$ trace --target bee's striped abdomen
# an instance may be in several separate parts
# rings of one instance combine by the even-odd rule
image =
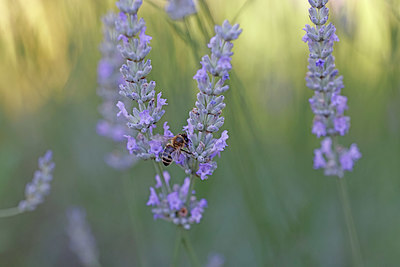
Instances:
[[[162,154],[162,161],[165,166],[167,166],[171,164],[173,160],[171,153],[175,151],[175,148],[170,144],[168,144],[165,148]]]

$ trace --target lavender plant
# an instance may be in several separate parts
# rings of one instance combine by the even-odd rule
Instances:
[[[344,111],[348,109],[347,102],[347,97],[341,95],[341,90],[344,86],[342,76],[338,76],[338,71],[335,67],[335,60],[332,54],[333,50],[333,44],[339,40],[335,33],[336,29],[334,25],[330,23],[326,25],[329,14],[329,10],[326,6],[328,0],[309,0],[310,5],[309,14],[310,19],[316,26],[306,25],[304,29],[306,32],[302,40],[308,44],[310,52],[308,62],[309,62],[306,80],[307,86],[314,91],[314,96],[309,99],[312,110],[315,115],[313,123],[312,131],[318,138],[323,137],[320,148],[314,150],[314,169],[323,168],[325,175],[343,177],[345,171],[351,171],[356,161],[362,157],[356,144],[352,144],[350,148],[346,148],[338,143],[337,137],[345,135],[348,131],[350,126],[350,118],[344,115]]]
[[[78,257],[83,266],[91,267],[100,266],[99,261],[99,257],[96,245],[96,242],[91,232],[90,226],[86,220],[86,214],[85,209],[78,207],[67,209],[67,218],[68,220],[67,233],[70,240],[70,248]]]
[[[38,162],[39,168],[34,174],[32,182],[28,183],[25,188],[25,199],[19,202],[18,207],[0,210],[0,217],[7,217],[15,215],[22,213],[26,211],[32,211],[36,209],[36,207],[44,201],[44,197],[49,194],[51,188],[50,183],[53,178],[52,174],[55,166],[54,162],[52,160],[52,153],[49,149],[44,156],[39,158]]]
[[[123,136],[127,139],[127,148],[129,152],[138,158],[145,160],[152,160],[156,170],[156,185],[150,188],[150,195],[147,205],[152,206],[154,218],[169,221],[185,229],[189,229],[193,223],[199,223],[208,202],[204,199],[197,200],[193,189],[194,177],[198,176],[203,180],[213,173],[217,166],[214,157],[225,149],[228,136],[227,131],[223,131],[219,136],[215,136],[223,125],[224,119],[221,115],[225,106],[223,93],[230,88],[225,84],[231,69],[232,41],[238,38],[242,30],[237,25],[231,26],[227,20],[220,26],[215,26],[216,36],[210,39],[209,47],[212,54],[202,57],[202,67],[195,76],[200,91],[197,97],[196,107],[189,114],[188,125],[184,127],[184,131],[189,137],[189,142],[184,145],[183,149],[177,147],[172,156],[176,163],[183,168],[188,176],[184,180],[182,185],[174,184],[171,188],[169,172],[162,172],[161,159],[166,141],[175,135],[170,131],[167,121],[163,125],[163,134],[155,134],[155,128],[165,112],[162,107],[168,104],[160,93],[156,94],[154,81],[148,81],[147,77],[152,70],[151,61],[145,58],[151,50],[150,43],[151,37],[145,34],[146,27],[143,18],[138,19],[137,12],[142,4],[142,0],[121,0],[116,3],[120,11],[119,17],[114,21],[121,43],[117,46],[125,62],[120,69],[124,82],[119,85],[120,95],[134,104],[130,109],[123,101],[118,101],[116,105],[119,109],[117,116],[125,118],[129,133]],[[184,242],[192,259],[196,262],[193,251],[187,238],[182,234]]]
[[[125,125],[127,123],[123,119],[115,116],[118,110],[115,104],[118,101],[122,101],[126,107],[131,107],[131,102],[119,95],[118,86],[123,80],[121,75],[119,69],[123,62],[123,58],[116,48],[118,44],[118,35],[115,29],[115,21],[118,15],[111,12],[103,16],[103,41],[100,47],[102,57],[98,65],[98,82],[99,86],[97,90],[98,95],[102,97],[103,102],[99,108],[99,111],[103,118],[97,123],[97,133],[114,141],[118,145],[115,149],[105,157],[105,162],[110,166],[117,169],[126,169],[136,162],[136,158],[129,155],[125,149],[123,144],[126,140],[124,136],[129,133]]]
[[[330,23],[326,25],[329,15],[329,10],[326,6],[328,0],[309,0],[310,5],[309,14],[310,19],[316,26],[307,25],[304,29],[306,33],[303,38],[304,42],[308,43],[310,53],[308,62],[309,62],[306,80],[307,86],[314,91],[314,96],[309,100],[312,110],[315,115],[313,123],[312,132],[318,137],[323,137],[321,144],[321,148],[314,150],[314,169],[324,168],[325,175],[343,177],[345,171],[351,171],[356,161],[362,157],[356,144],[352,144],[350,148],[346,148],[338,143],[337,137],[345,135],[348,131],[350,126],[350,118],[344,115],[344,111],[348,109],[346,97],[341,95],[341,90],[344,86],[342,76],[338,76],[338,71],[335,67],[334,63],[335,59],[332,55],[334,42],[340,41],[335,33],[336,29],[334,25]],[[362,266],[362,260],[357,236],[351,212],[345,180],[338,180],[340,195],[346,219],[355,265]]]

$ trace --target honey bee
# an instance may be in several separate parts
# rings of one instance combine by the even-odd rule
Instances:
[[[170,139],[170,141],[165,147],[162,153],[162,161],[165,166],[169,166],[172,163],[173,159],[173,153],[177,153],[177,155],[179,155],[181,151],[190,154],[190,152],[182,149],[188,146],[189,140],[186,133],[182,133],[177,135]]]

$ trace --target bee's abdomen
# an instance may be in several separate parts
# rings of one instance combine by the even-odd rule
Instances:
[[[167,166],[171,164],[173,160],[171,155],[172,153],[175,149],[172,145],[168,144],[165,148],[162,154],[162,161],[165,166]]]

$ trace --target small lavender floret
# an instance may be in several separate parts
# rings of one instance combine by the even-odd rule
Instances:
[[[152,71],[151,61],[145,58],[151,50],[150,43],[151,37],[145,34],[146,27],[145,22],[142,18],[138,19],[137,14],[138,10],[142,4],[141,0],[122,0],[116,3],[121,12],[115,20],[115,26],[118,33],[120,42],[118,48],[122,56],[125,60],[120,69],[124,81],[120,85],[120,95],[130,102],[137,103],[134,107],[127,106],[124,101],[118,101],[116,105],[119,110],[117,117],[124,119],[126,125],[131,129],[123,136],[127,142],[127,148],[130,153],[141,159],[153,159],[160,161],[160,155],[164,144],[160,135],[153,134],[153,130],[158,122],[164,114],[163,106],[167,105],[166,99],[163,99],[161,92],[156,94],[154,81],[147,81],[147,75]]]
[[[194,14],[197,12],[196,7],[193,0],[169,0],[165,8],[166,11],[171,18],[171,19],[176,20],[180,20],[187,16]]]
[[[21,212],[28,211],[32,211],[36,209],[36,207],[44,201],[44,197],[49,194],[51,188],[50,183],[53,178],[52,174],[55,166],[54,162],[52,160],[52,151],[48,150],[43,157],[39,158],[38,163],[39,169],[34,173],[34,177],[32,181],[26,185],[25,192],[25,200],[20,201],[18,208]]]
[[[86,213],[84,209],[79,207],[75,207],[77,208],[72,208],[67,211],[67,216],[68,222],[67,233],[69,237],[70,241],[70,248],[78,257],[83,266],[99,266],[98,259],[99,257],[97,249],[95,240],[91,232],[90,226],[86,220]]]
[[[329,9],[325,6],[328,0],[309,0],[310,5],[309,14],[310,19],[316,26],[306,25],[304,29],[306,33],[302,39],[304,42],[308,43],[309,49],[308,70],[306,78],[306,83],[308,87],[314,91],[314,96],[308,100],[312,110],[315,115],[313,123],[312,131],[318,138],[323,137],[321,144],[321,148],[314,150],[314,169],[324,168],[326,175],[331,175],[343,177],[345,171],[351,171],[356,161],[361,158],[361,154],[358,150],[357,144],[352,144],[349,150],[336,143],[337,136],[343,136],[349,131],[350,125],[350,117],[344,115],[344,111],[348,109],[346,96],[339,95],[343,86],[343,77],[338,75],[338,71],[335,67],[335,60],[332,54],[334,42],[340,41],[335,33],[336,29],[334,25],[330,23],[326,25],[329,15]]]
[[[190,179],[186,177],[182,185],[174,184],[171,188],[169,184],[170,177],[168,172],[163,172],[164,180],[166,187],[163,192],[157,185],[161,184],[160,177],[156,175],[156,187],[150,187],[150,196],[147,205],[153,207],[152,211],[154,215],[154,219],[161,219],[172,222],[177,225],[181,225],[185,229],[190,229],[191,225],[195,223],[200,223],[204,210],[207,206],[207,201],[204,199],[197,200],[197,199],[193,191],[188,201],[189,193]]]
[[[118,101],[122,101],[127,108],[131,107],[130,101],[121,96],[118,89],[119,85],[123,81],[122,76],[118,70],[123,62],[123,59],[117,49],[118,39],[118,35],[115,29],[115,20],[118,14],[108,13],[103,18],[103,40],[100,47],[102,57],[98,65],[98,87],[97,92],[103,101],[98,110],[102,116],[97,125],[97,133],[114,141],[117,145],[114,151],[105,156],[105,162],[110,166],[116,169],[124,169],[128,168],[136,162],[136,159],[127,153],[122,144],[125,140],[124,135],[128,134],[125,120],[114,116],[119,109],[114,105]]]
[[[199,91],[195,107],[189,113],[188,125],[183,128],[188,135],[190,142],[187,149],[191,152],[191,156],[183,155],[180,159],[176,160],[185,170],[185,172],[195,174],[203,180],[213,173],[217,167],[217,163],[213,160],[216,155],[220,156],[220,153],[227,147],[228,131],[223,131],[219,138],[215,138],[214,136],[224,124],[224,119],[221,115],[225,106],[223,93],[230,89],[225,83],[229,76],[229,72],[232,68],[231,61],[232,51],[233,45],[231,41],[236,40],[242,31],[237,24],[231,26],[227,20],[220,26],[215,26],[216,35],[212,37],[208,46],[211,50],[211,55],[207,55],[202,58],[201,67],[193,78],[197,81]]]

